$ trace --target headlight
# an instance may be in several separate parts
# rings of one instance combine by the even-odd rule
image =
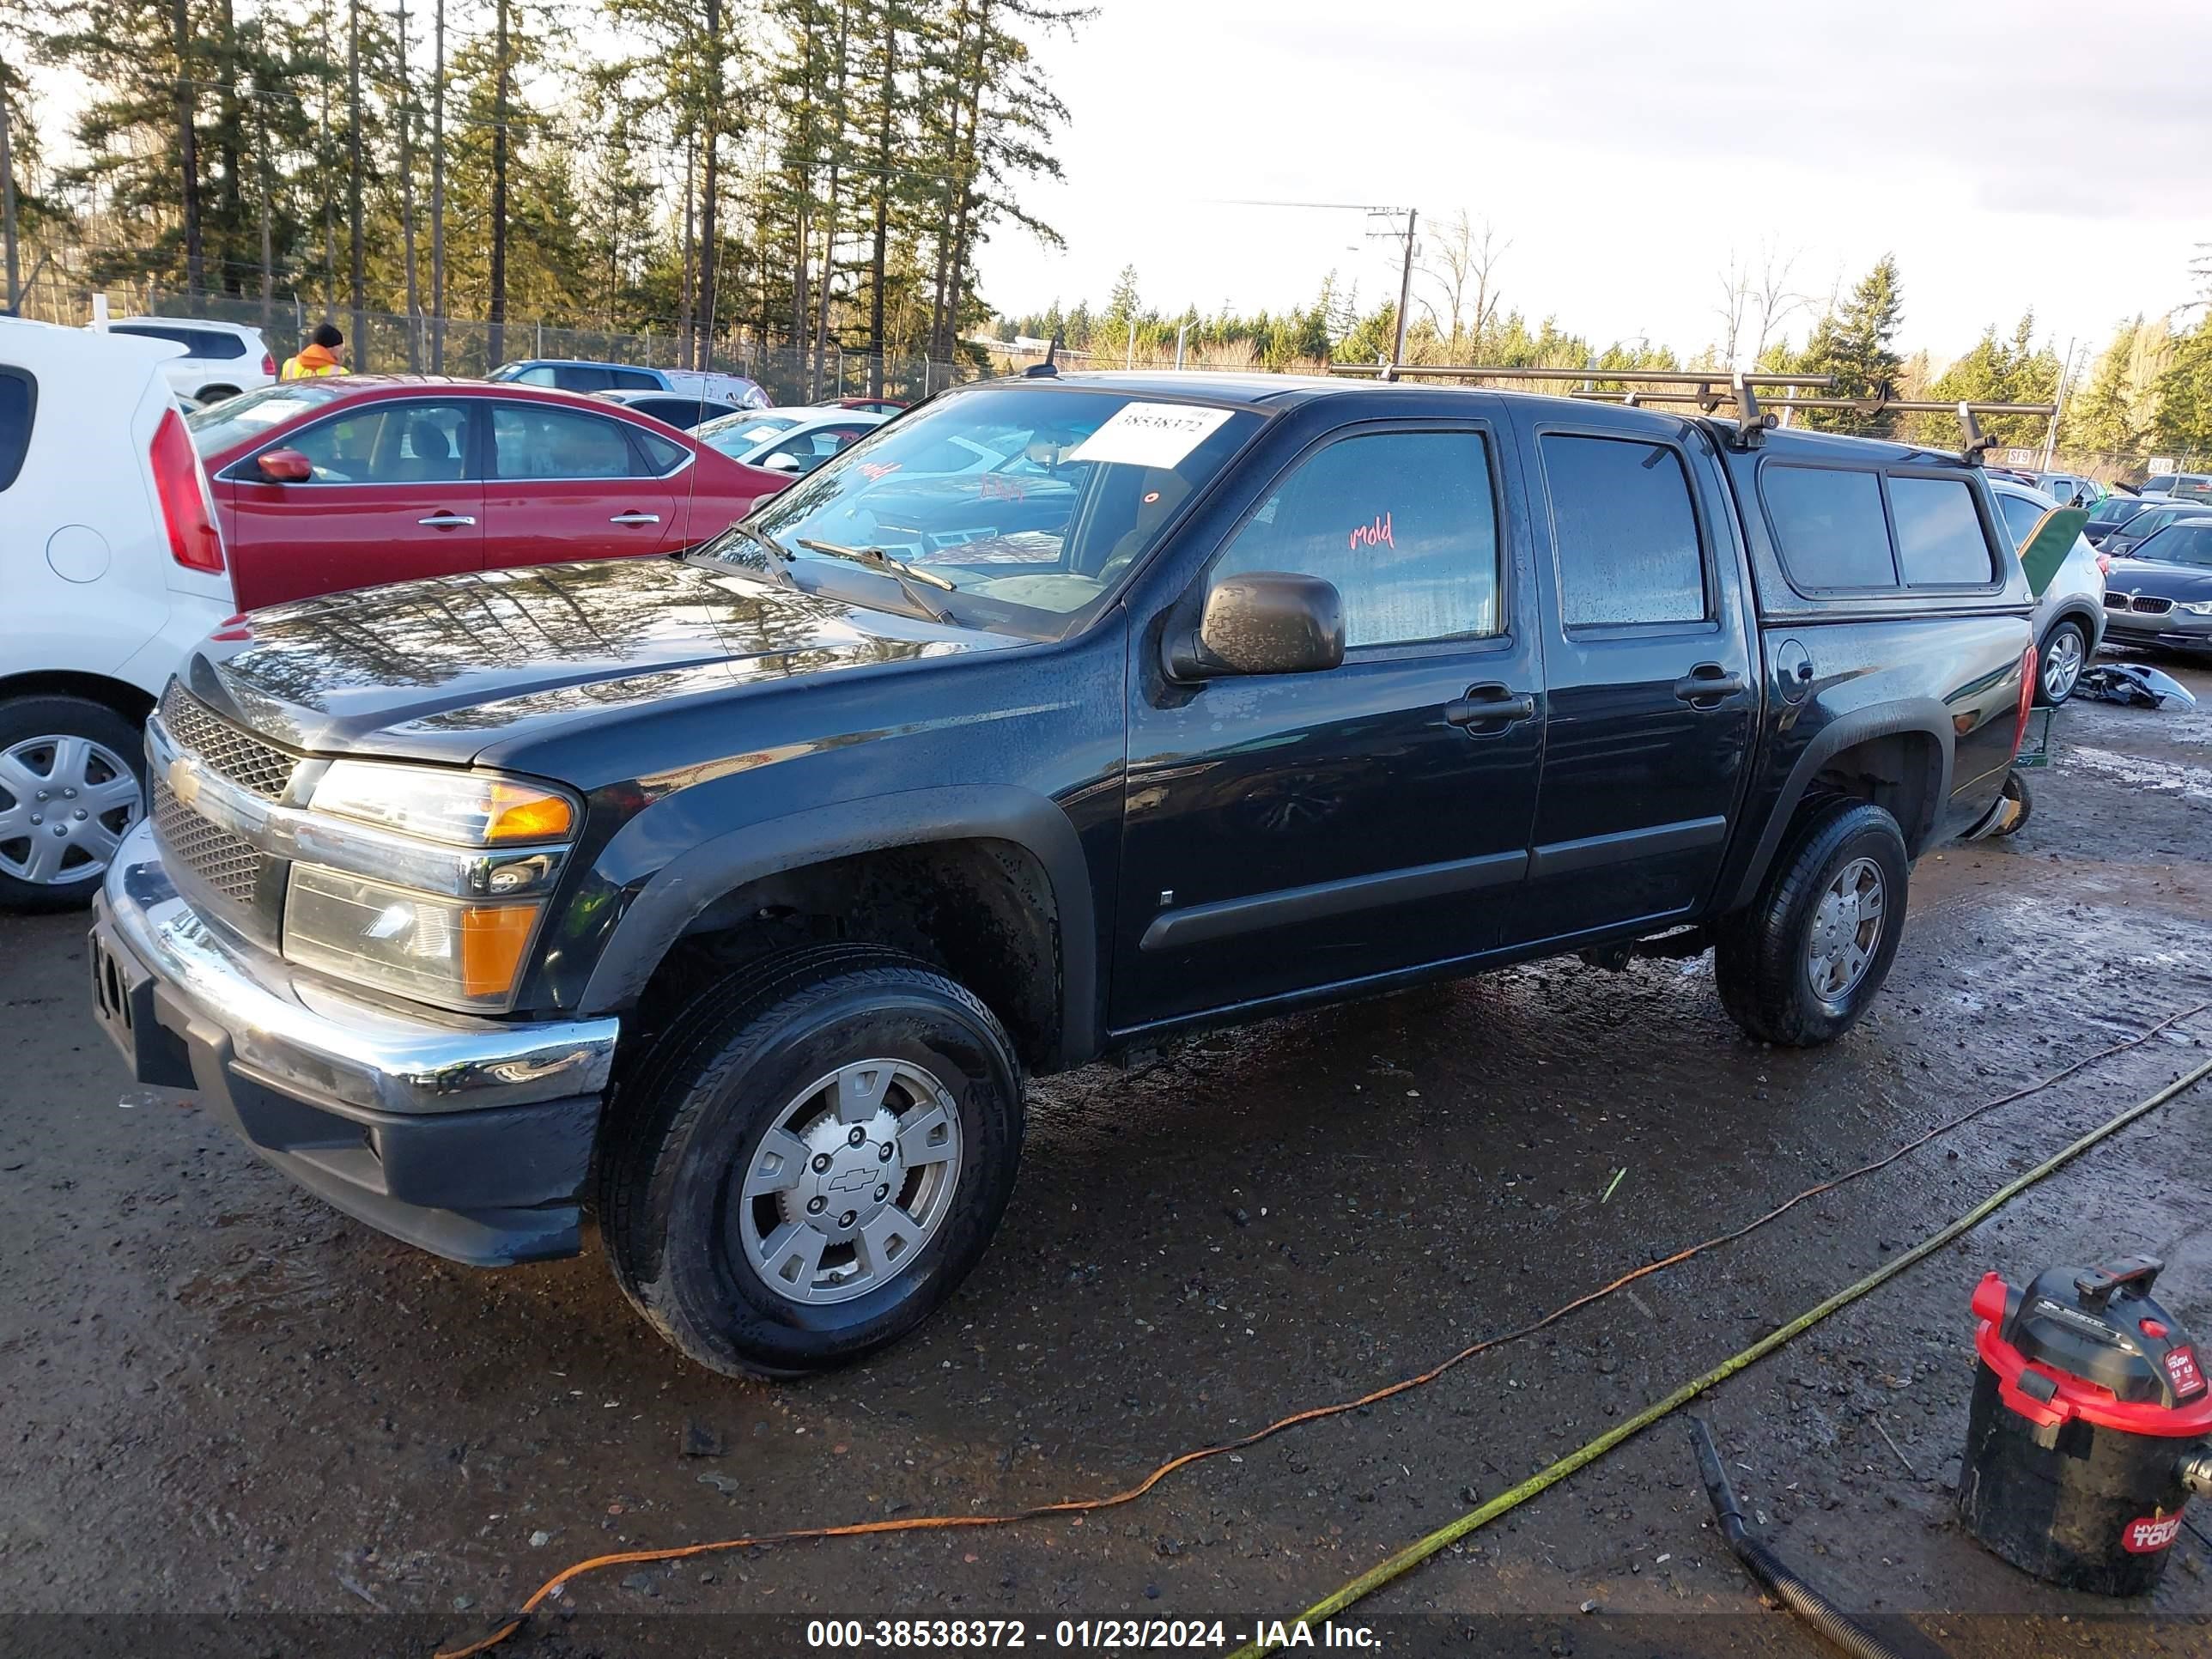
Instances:
[[[295,866],[289,884],[283,938],[284,955],[295,963],[407,998],[451,1008],[500,1011],[510,1002],[543,908],[543,902],[479,903],[428,896],[311,866]]]
[[[2212,617],[2212,600],[2198,602],[2177,604],[2176,609],[2191,615],[2200,617]]]
[[[532,783],[488,775],[428,767],[341,761],[333,763],[313,789],[310,809],[443,842],[483,847],[562,840],[572,833],[578,817],[571,799]]]
[[[401,997],[458,1010],[498,1012],[511,1006],[545,906],[545,897],[581,817],[573,796],[534,782],[482,773],[398,763],[333,762],[313,788],[288,886],[283,934],[283,955],[294,963]]]

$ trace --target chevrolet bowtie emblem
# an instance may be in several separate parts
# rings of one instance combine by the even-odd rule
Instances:
[[[172,759],[167,769],[166,782],[170,792],[180,803],[190,805],[196,802],[201,789],[202,777],[198,769],[185,757],[179,756]]]

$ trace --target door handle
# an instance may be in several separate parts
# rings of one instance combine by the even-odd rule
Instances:
[[[1727,670],[1717,663],[1698,664],[1689,674],[1675,682],[1673,693],[1680,700],[1695,708],[1707,708],[1717,706],[1721,701],[1747,690],[1747,683],[1742,675]]]
[[[627,526],[658,525],[661,520],[659,514],[632,511],[613,516],[609,520],[610,524]]]
[[[1536,698],[1530,693],[1515,693],[1503,683],[1485,683],[1470,687],[1464,696],[1446,704],[1443,709],[1444,720],[1462,729],[1506,724],[1534,717]]]
[[[473,526],[477,522],[474,516],[442,512],[417,520],[422,526],[445,529]]]

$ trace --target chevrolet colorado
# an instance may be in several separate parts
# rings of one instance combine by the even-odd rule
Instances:
[[[993,383],[943,394],[873,434],[680,557],[502,570],[331,596],[254,613],[192,653],[148,726],[152,811],[116,857],[95,912],[93,998],[143,1083],[197,1090],[267,1159],[346,1212],[457,1261],[495,1265],[576,1253],[591,1209],[621,1288],[684,1352],[724,1371],[792,1376],[854,1358],[909,1331],[975,1266],[1009,1200],[1023,1138],[1023,1079],[1166,1035],[1547,955],[1711,954],[1719,997],[1746,1032],[1772,1043],[1824,1042],[1860,1018],[1898,950],[1913,860],[1991,817],[2035,688],[2028,590],[1982,472],[1959,454],[1619,404],[1401,384],[1108,374]]]

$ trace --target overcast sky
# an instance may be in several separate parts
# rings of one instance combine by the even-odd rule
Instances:
[[[1602,341],[1644,336],[1686,352],[1719,337],[1720,270],[1766,244],[1796,258],[1795,285],[1820,301],[1888,250],[1902,268],[1905,345],[1948,358],[2033,304],[2040,335],[2105,342],[2118,319],[2186,301],[2192,242],[2212,240],[2212,15],[2200,0],[2010,0],[1998,7],[1950,0],[1531,1],[1104,0],[1094,21],[1038,49],[1072,116],[1059,144],[1066,184],[1024,189],[1023,200],[1067,239],[1060,252],[1003,227],[981,258],[984,296],[1003,312],[1104,299],[1120,268],[1134,264],[1148,304],[1276,308],[1310,301],[1329,268],[1358,281],[1363,308],[1396,293],[1396,242],[1367,240],[1360,214],[1230,205],[1231,198],[1391,204],[1444,222],[1462,207],[1513,243],[1499,270],[1507,303]]]

